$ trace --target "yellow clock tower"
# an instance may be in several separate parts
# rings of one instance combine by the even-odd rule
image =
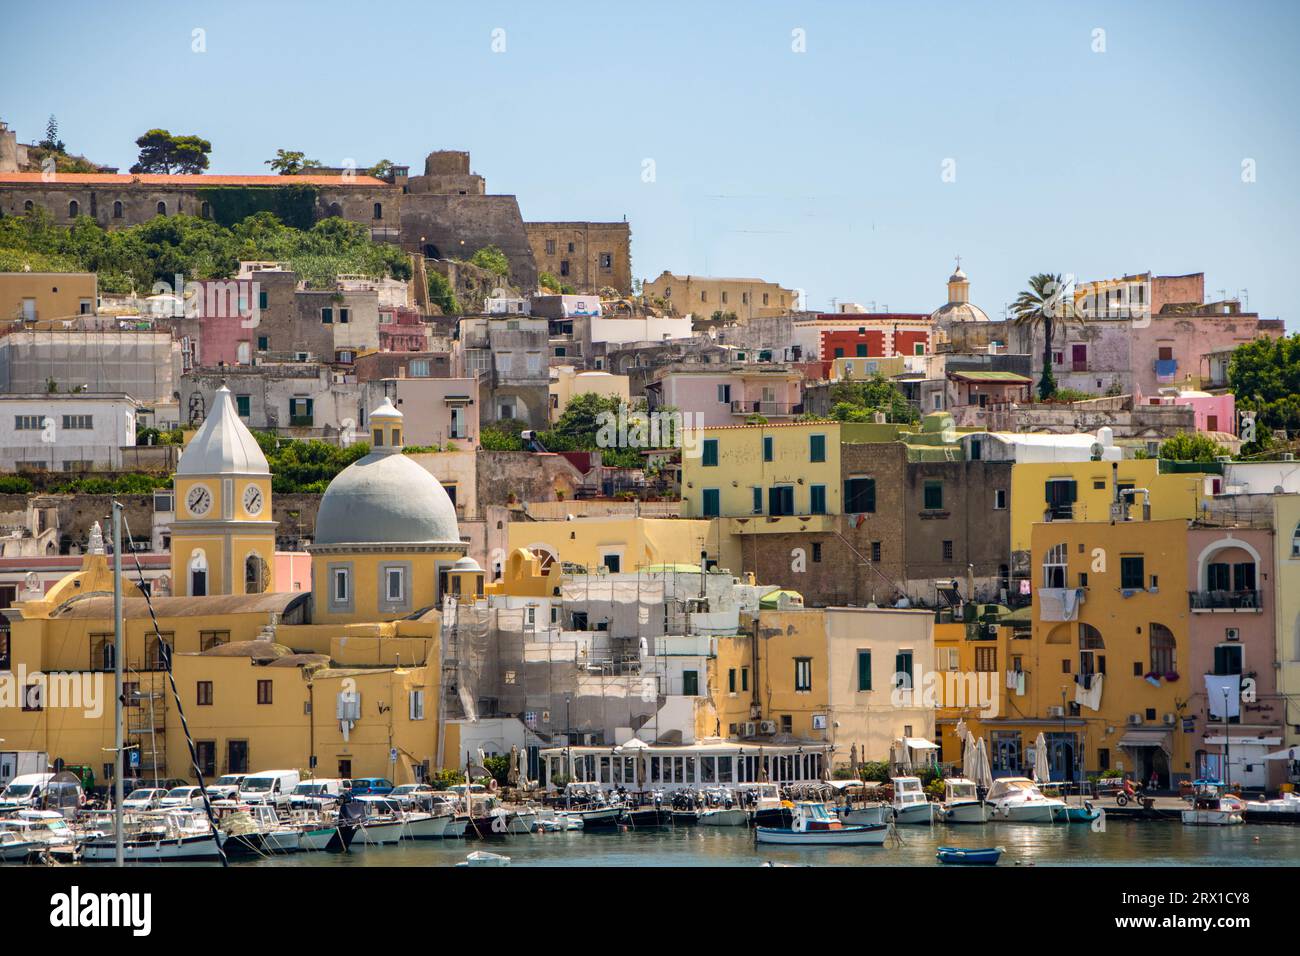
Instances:
[[[268,463],[252,434],[239,418],[229,389],[223,385],[214,396],[213,408],[183,452],[174,478],[176,514],[171,527],[171,560],[172,594],[178,596],[252,594],[274,590],[275,523],[271,514],[271,479]]]

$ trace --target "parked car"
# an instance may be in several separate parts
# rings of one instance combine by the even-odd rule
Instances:
[[[388,795],[399,802],[405,808],[409,808],[418,804],[427,804],[432,798],[435,792],[431,785],[417,783],[415,784],[405,784],[395,787]]]
[[[220,777],[213,783],[206,785],[211,799],[236,799],[241,785],[247,774],[227,774]]]
[[[352,796],[369,795],[386,795],[392,792],[394,785],[391,781],[385,778],[370,777],[368,778],[352,778],[348,793]]]
[[[290,794],[289,805],[292,809],[322,809],[339,802],[351,784],[351,780],[332,778],[318,778],[300,782]]]
[[[123,809],[129,811],[145,811],[159,808],[162,800],[169,792],[160,788],[140,788],[131,791],[123,800]]]
[[[160,808],[166,809],[177,808],[203,808],[202,792],[199,787],[187,785],[170,789],[160,801]]]

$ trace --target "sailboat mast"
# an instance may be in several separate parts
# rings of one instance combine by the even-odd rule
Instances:
[[[114,790],[115,846],[115,864],[120,867],[124,865],[124,779],[123,685],[124,673],[123,599],[121,558],[122,548],[122,506],[120,502],[112,501],[113,566],[114,665],[115,687]]]

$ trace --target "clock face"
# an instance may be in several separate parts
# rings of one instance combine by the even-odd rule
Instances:
[[[191,488],[186,498],[187,509],[192,515],[201,516],[206,514],[210,511],[213,501],[213,497],[209,488],[203,485],[197,485]]]
[[[257,485],[249,485],[246,489],[243,495],[243,505],[246,512],[250,515],[256,516],[260,514],[263,508],[264,500],[262,491]]]

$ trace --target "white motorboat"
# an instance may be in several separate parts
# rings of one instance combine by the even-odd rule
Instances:
[[[1064,820],[1067,807],[1064,801],[1044,796],[1033,781],[1024,777],[1005,777],[995,780],[987,796],[987,802],[990,808],[989,819],[994,821],[1024,823],[1053,823],[1059,818]]]
[[[847,824],[864,825],[872,825],[890,823],[893,819],[893,808],[888,804],[879,802],[856,806],[841,807],[838,814],[842,822]]]
[[[425,811],[407,811],[405,815],[405,828],[403,836],[408,839],[418,840],[442,838],[452,817],[447,814],[440,814],[436,815]]]
[[[455,865],[459,867],[502,867],[511,865],[511,857],[484,851],[474,851],[467,855],[466,860]]]
[[[11,817],[0,820],[0,860],[11,862],[24,860],[33,853],[45,851],[72,853],[80,840],[77,833],[67,822],[63,815],[55,811],[23,810]]]
[[[281,821],[272,804],[256,804],[252,805],[241,805],[222,814],[220,824],[227,837],[227,850],[230,855],[274,853],[278,854],[296,852],[300,849],[300,843],[303,831],[301,827]]]
[[[1244,813],[1249,817],[1258,819],[1262,822],[1270,822],[1270,818],[1280,821],[1284,818],[1289,822],[1300,818],[1300,795],[1293,792],[1282,793],[1278,799],[1262,801],[1246,801]]]
[[[225,833],[215,833],[203,815],[183,809],[124,816],[123,853],[125,862],[165,862],[218,858],[226,839]],[[82,860],[88,862],[113,862],[116,854],[114,834],[108,833],[94,838],[82,846]]]
[[[363,805],[365,815],[360,821],[352,846],[364,847],[397,843],[401,840],[405,824],[404,814],[398,802],[379,795],[362,795],[354,798],[354,802]]]
[[[830,813],[824,803],[800,802],[795,804],[793,824],[790,828],[756,827],[756,842],[766,844],[797,845],[882,845],[890,829],[885,824],[871,825],[845,825]]]
[[[981,824],[989,821],[990,807],[979,798],[976,783],[964,778],[950,778],[945,781],[945,790],[944,799],[940,806],[940,816],[946,823],[959,824],[966,823]]]
[[[461,814],[450,818],[443,833],[444,839],[459,838],[464,838],[469,822],[468,816]]]
[[[1239,797],[1226,793],[1226,787],[1221,784],[1209,782],[1200,785],[1192,796],[1191,806],[1181,812],[1183,825],[1200,826],[1221,826],[1241,824],[1244,820],[1243,815],[1246,805]]]
[[[933,805],[929,802],[918,777],[897,777],[890,780],[893,785],[893,796],[892,807],[896,824],[929,824],[933,822]]]
[[[701,826],[718,826],[737,827],[746,826],[750,823],[748,811],[739,807],[709,807],[697,811],[697,823]]]

